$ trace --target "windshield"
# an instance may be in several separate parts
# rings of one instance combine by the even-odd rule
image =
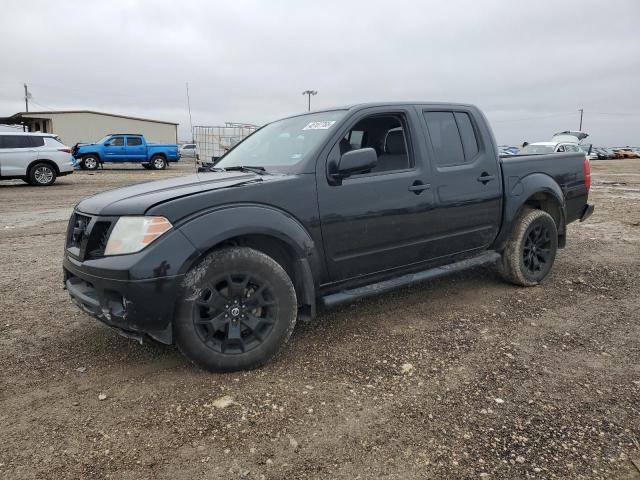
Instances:
[[[345,115],[345,110],[314,113],[285,119],[273,122],[258,130],[226,154],[215,164],[215,168],[225,168],[241,166],[249,166],[262,167],[268,170],[272,167],[289,167],[299,163],[326,138],[334,125]]]
[[[545,154],[554,153],[555,145],[538,145],[530,144],[522,149],[521,154]]]
[[[105,141],[111,137],[111,135],[107,135],[96,142],[97,144],[101,144],[105,142]]]

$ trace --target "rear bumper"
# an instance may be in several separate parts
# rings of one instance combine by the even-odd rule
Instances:
[[[589,204],[587,203],[584,207],[581,214],[580,218],[580,222],[582,222],[588,219],[593,213],[595,208],[593,204]]]

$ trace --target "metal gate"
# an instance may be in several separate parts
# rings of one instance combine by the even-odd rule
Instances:
[[[254,132],[259,127],[253,124],[249,124],[226,122],[224,126],[193,126],[193,139],[196,145],[196,152],[199,163],[204,164],[213,162],[223,155],[234,146],[247,136]]]

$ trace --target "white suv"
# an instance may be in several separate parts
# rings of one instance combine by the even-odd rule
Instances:
[[[15,132],[0,132],[0,179],[21,179],[34,186],[48,186],[55,182],[56,177],[74,173],[74,163],[70,148],[63,144],[56,135],[40,133]]]

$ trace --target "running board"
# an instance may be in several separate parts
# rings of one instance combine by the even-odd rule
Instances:
[[[353,301],[362,298],[380,294],[391,290],[458,272],[474,267],[495,263],[499,260],[500,254],[493,252],[487,252],[481,255],[446,265],[406,275],[357,288],[345,290],[322,297],[322,304],[326,307],[331,307]]]

